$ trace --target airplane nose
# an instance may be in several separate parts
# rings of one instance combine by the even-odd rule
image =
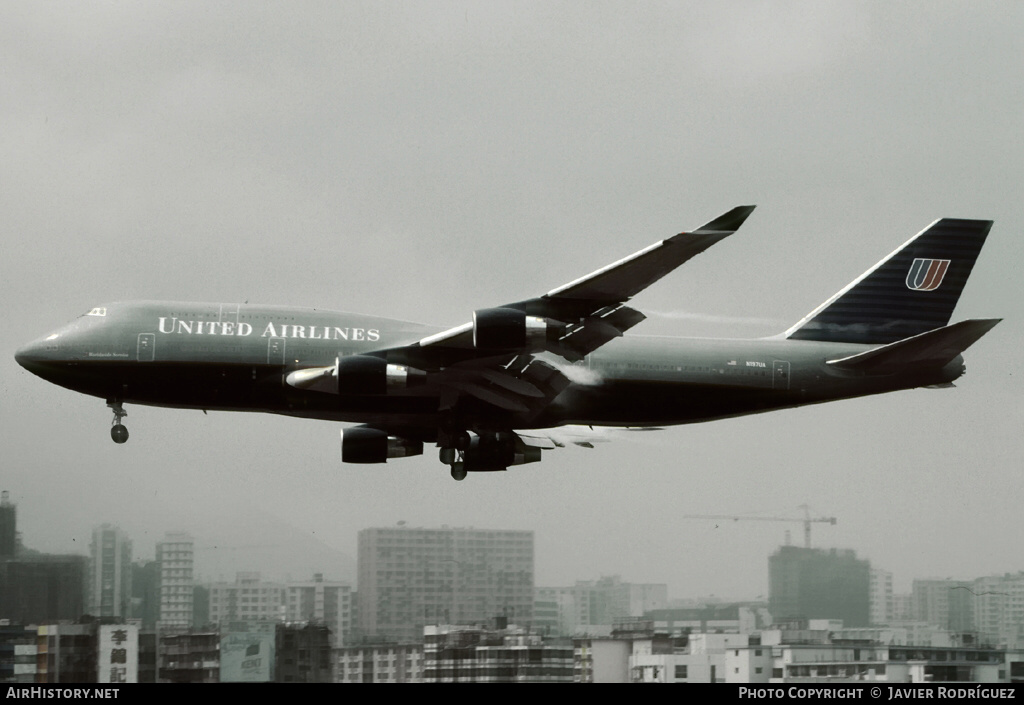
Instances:
[[[15,359],[19,365],[28,370],[34,372],[42,361],[44,357],[42,353],[44,348],[43,343],[39,341],[34,341],[18,349],[15,353]]]
[[[31,344],[19,348],[15,353],[15,359],[19,365],[26,368],[31,361],[33,354],[33,347]]]

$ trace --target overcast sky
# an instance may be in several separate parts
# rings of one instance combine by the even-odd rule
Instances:
[[[87,552],[92,526],[108,521],[128,530],[143,558],[166,531],[186,528],[197,538],[200,579],[231,579],[239,568],[305,580],[314,571],[353,580],[357,530],[396,524],[535,530],[537,585],[563,585],[612,573],[634,582],[668,583],[670,596],[767,597],[767,557],[786,537],[802,542],[800,523],[687,521],[682,514],[709,513],[799,517],[802,503],[839,524],[814,526],[814,545],[848,548],[895,574],[899,590],[916,577],[972,577],[1022,570],[1023,346],[1024,2],[430,3],[0,2],[0,296],[5,312],[0,330],[0,484],[18,504],[24,543],[51,552]],[[650,318],[633,333],[757,338],[782,331],[937,217],[984,218],[996,223],[953,318],[1002,317],[1006,320],[966,353],[968,372],[955,390],[918,390],[649,433],[626,441],[548,452],[540,463],[453,482],[434,452],[381,466],[341,465],[337,424],[277,417],[128,406],[131,441],[115,446],[104,402],[51,385],[16,366],[13,350],[105,301],[163,299],[317,306],[453,326],[469,320],[472,310],[541,294],[654,242],[747,202],[760,206],[741,230],[633,300]]]

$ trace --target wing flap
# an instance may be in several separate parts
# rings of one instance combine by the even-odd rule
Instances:
[[[455,408],[460,394],[464,394],[503,410],[530,415],[540,410],[571,384],[570,380],[552,365],[528,355],[521,355],[513,358],[499,367],[484,367],[476,361],[467,361],[429,376],[426,385],[435,385],[440,389],[441,409]]]
[[[593,448],[594,443],[608,442],[629,432],[662,430],[656,427],[625,427],[621,428],[595,427],[581,425],[568,425],[551,428],[520,430],[514,431],[526,445],[542,449],[560,448],[570,444],[586,448]]]
[[[645,320],[646,316],[632,308],[623,305],[615,307],[606,307],[568,327],[566,333],[555,343],[550,345],[551,351],[573,362],[581,360],[587,355],[617,337],[621,337],[625,331]]]

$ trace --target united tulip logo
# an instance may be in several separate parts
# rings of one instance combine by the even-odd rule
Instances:
[[[920,258],[915,258],[907,275],[906,284],[909,289],[917,291],[933,291],[939,287],[947,270],[951,260]]]

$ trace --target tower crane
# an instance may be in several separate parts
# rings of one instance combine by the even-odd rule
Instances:
[[[804,511],[804,518],[755,516],[737,515],[706,515],[700,514],[684,515],[680,518],[687,519],[727,519],[735,521],[745,520],[762,521],[797,522],[802,522],[804,526],[804,541],[806,549],[811,547],[811,523],[827,523],[834,526],[838,523],[836,517],[821,517],[811,518],[810,513],[810,507],[805,504],[798,507]]]

